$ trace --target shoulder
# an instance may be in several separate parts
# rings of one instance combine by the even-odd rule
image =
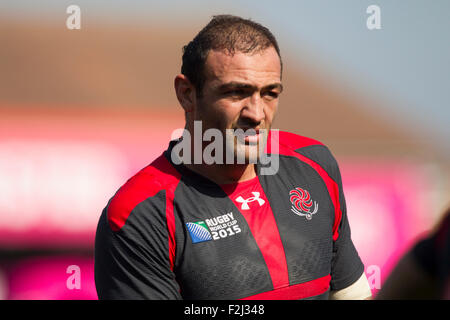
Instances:
[[[313,161],[328,171],[329,170],[333,171],[337,166],[337,162],[329,149],[325,144],[318,140],[288,132],[271,130],[268,142],[268,152],[271,153],[275,152],[274,144],[278,142],[278,152],[280,155],[296,157],[304,161]]]
[[[289,132],[278,130],[271,130],[268,142],[269,145],[278,142],[280,147],[280,154],[287,153],[291,150],[294,151],[298,149],[307,147],[312,146],[325,146],[322,142],[308,137],[302,136]]]
[[[141,203],[149,198],[154,197],[162,191],[172,190],[177,184],[180,178],[178,173],[164,156],[163,154],[149,165],[141,170],[127,181],[124,185],[122,185],[110,201],[107,207],[107,217],[109,225],[113,231],[118,231],[123,227],[132,211]]]

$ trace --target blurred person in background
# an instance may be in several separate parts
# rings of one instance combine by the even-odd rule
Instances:
[[[410,251],[405,254],[400,260],[383,285],[376,298],[381,300],[396,299],[450,299],[450,207],[443,216],[443,219],[427,237],[417,242]]]
[[[177,97],[185,113],[186,123],[183,137],[170,142],[169,147],[161,156],[126,182],[108,203],[102,214],[97,228],[95,250],[95,281],[99,299],[364,299],[372,297],[362,262],[352,242],[339,169],[336,161],[326,146],[316,140],[277,130],[278,141],[272,142],[275,133],[270,130],[282,90],[281,80],[282,64],[277,41],[268,29],[252,21],[229,15],[221,15],[213,18],[183,50],[181,74],[177,75],[174,82]],[[201,137],[209,129],[218,130],[225,138],[228,132],[241,129],[246,132],[242,140],[222,141],[223,157],[229,151],[236,161],[237,153],[244,152],[244,163],[217,162],[210,164],[205,161],[191,163],[188,154],[196,156],[197,120],[201,123]],[[280,163],[274,174],[262,174],[260,146],[265,146]],[[206,148],[202,140],[201,155]],[[180,146],[189,146],[180,152]]]

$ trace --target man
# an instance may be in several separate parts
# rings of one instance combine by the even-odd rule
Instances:
[[[270,131],[282,89],[281,78],[282,66],[278,44],[268,29],[254,22],[233,16],[223,15],[215,17],[184,49],[182,71],[174,80],[175,92],[187,118],[183,138],[171,142],[167,151],[123,185],[109,202],[100,219],[96,237],[95,264],[95,280],[100,299],[325,299],[330,298],[363,299],[371,296],[363,265],[352,243],[338,166],[327,148],[318,141],[284,132]],[[208,153],[207,132],[221,133],[223,139],[216,135],[216,146],[224,146]],[[268,162],[263,165],[264,148],[276,165],[266,172]],[[198,135],[204,137],[198,145]]]

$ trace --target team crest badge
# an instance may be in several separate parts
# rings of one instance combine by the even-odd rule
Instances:
[[[317,213],[318,209],[318,205],[317,202],[312,200],[310,195],[308,191],[298,187],[290,191],[289,196],[290,194],[290,201],[292,205],[291,210],[293,212],[297,215],[306,217],[307,220],[311,220],[313,215]]]

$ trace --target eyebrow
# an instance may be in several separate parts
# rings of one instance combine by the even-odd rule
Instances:
[[[237,82],[233,81],[231,82],[225,83],[219,86],[218,90],[222,91],[233,88],[234,89],[249,89],[256,90],[257,88],[256,86],[245,83]],[[283,85],[280,83],[274,83],[263,87],[262,89],[269,90],[275,89],[279,89],[281,94],[283,90]]]

